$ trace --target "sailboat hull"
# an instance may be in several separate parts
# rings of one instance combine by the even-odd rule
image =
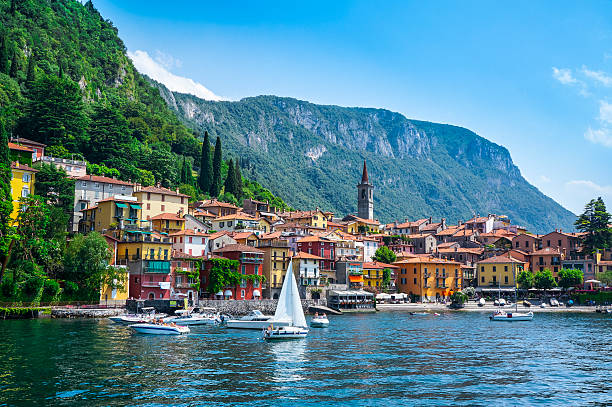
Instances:
[[[495,314],[489,317],[493,321],[503,321],[507,322],[520,321],[529,321],[533,320],[533,312],[525,313],[507,313],[503,312],[505,313]]]
[[[264,340],[280,340],[299,339],[306,338],[308,333],[308,329],[297,327],[282,327],[278,329],[268,330],[264,330]]]

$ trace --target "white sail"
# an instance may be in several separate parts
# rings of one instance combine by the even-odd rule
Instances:
[[[307,326],[296,281],[292,269],[292,261],[290,261],[283,284],[274,317],[274,321],[291,321],[291,326],[303,327]]]

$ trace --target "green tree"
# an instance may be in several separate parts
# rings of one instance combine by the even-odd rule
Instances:
[[[556,282],[555,281],[552,272],[548,269],[544,269],[543,271],[539,271],[535,274],[534,279],[534,284],[535,288],[547,290],[556,286]]]
[[[242,177],[239,164],[237,160],[235,163],[235,192],[234,194],[237,200],[240,202],[243,197],[244,193],[244,189]]]
[[[31,55],[28,59],[28,63],[26,73],[26,78],[25,85],[27,89],[32,89],[35,83],[36,79],[36,61],[34,55]]]
[[[228,163],[228,168],[224,186],[225,188],[225,193],[230,193],[235,196],[236,196],[235,191],[236,187],[235,172],[233,161],[231,158]]]
[[[526,290],[532,288],[534,285],[534,276],[532,272],[528,270],[523,270],[518,274],[517,279],[517,283],[521,289],[525,289]]]
[[[25,114],[19,125],[19,133],[28,135],[34,140],[50,145],[63,145],[70,151],[78,151],[84,141],[87,120],[84,110],[84,106],[79,86],[67,77],[61,78],[45,75],[36,81],[30,93],[31,98],[25,109]]]
[[[122,289],[126,280],[126,276],[124,272],[117,268],[109,266],[112,253],[104,237],[100,234],[96,232],[92,232],[85,236],[77,234],[67,247],[64,259],[65,268],[63,277],[67,280],[74,282],[79,286],[82,298],[91,301],[98,300],[101,286],[106,285]]]
[[[578,269],[561,269],[558,274],[559,280],[558,285],[566,289],[580,285],[583,281],[583,272]]]
[[[382,287],[384,288],[388,288],[390,284],[391,270],[388,268],[384,268],[382,272]]]
[[[607,211],[604,203],[601,197],[590,201],[585,207],[585,211],[578,218],[575,223],[577,229],[585,234],[582,238],[582,252],[589,255],[594,253],[599,249],[604,249],[612,247],[612,229],[609,227],[611,216]]]
[[[208,260],[211,264],[209,275],[208,292],[217,294],[215,293],[222,291],[226,288],[230,287],[234,287],[240,284],[243,275],[238,272],[239,262],[236,260],[225,259],[221,258],[217,259],[213,258]]]
[[[221,188],[221,179],[222,157],[222,150],[221,141],[220,137],[217,137],[215,147],[212,165],[212,178],[210,190],[210,196],[214,198],[218,196],[220,192]]]
[[[131,140],[127,121],[118,109],[109,104],[103,104],[95,107],[94,111],[88,131],[89,135],[89,149],[88,158],[96,163],[101,162],[113,156],[124,156],[125,152],[129,154],[129,147],[126,146]]]
[[[600,281],[604,284],[609,287],[612,286],[612,271],[607,271],[599,273],[596,273],[596,279]]]
[[[376,251],[373,257],[373,260],[376,261],[388,264],[391,264],[396,261],[396,254],[386,246],[380,246]]]
[[[63,168],[50,164],[43,163],[35,166],[40,170],[36,175],[36,193],[45,199],[48,204],[60,208],[66,216],[67,223],[74,209],[74,200],[75,180],[68,178],[66,171]]]
[[[7,43],[6,35],[2,35],[0,38],[0,73],[7,74],[9,73],[9,55]]]
[[[0,282],[1,284],[8,260],[9,248],[12,243],[14,231],[12,224],[11,214],[13,209],[10,181],[12,177],[11,173],[8,143],[8,135],[4,127],[2,120],[0,120],[0,263]]]
[[[9,76],[13,78],[17,78],[18,70],[19,66],[18,55],[17,50],[14,50],[10,69]]]
[[[202,146],[200,160],[200,171],[198,179],[198,185],[200,189],[204,193],[209,193],[211,189],[212,180],[213,172],[212,168],[211,149],[208,132],[205,132],[204,139]]]

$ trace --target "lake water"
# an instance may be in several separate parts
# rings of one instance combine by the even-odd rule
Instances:
[[[262,342],[259,331],[238,331],[212,327],[192,328],[192,334],[184,336],[157,336],[136,334],[107,320],[38,320],[0,321],[0,405],[239,405],[300,405],[310,402],[326,405],[600,405],[612,403],[612,317],[598,314],[537,314],[532,322],[502,323],[489,322],[486,314],[461,312],[445,313],[439,316],[415,316],[400,312],[382,312],[377,314],[332,316],[330,329],[313,329],[306,340],[272,343]]]

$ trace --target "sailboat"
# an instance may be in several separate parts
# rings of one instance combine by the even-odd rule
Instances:
[[[499,309],[490,316],[490,321],[506,321],[510,322],[515,321],[531,321],[533,318],[533,312],[521,313],[518,312],[518,298],[517,289],[516,274],[515,263],[513,262],[514,283],[515,293],[515,312],[507,312]],[[499,288],[500,292],[500,303],[501,301],[501,288]],[[512,262],[512,258],[510,257],[510,258]]]
[[[276,340],[305,338],[308,333],[307,325],[295,277],[293,271],[292,262],[290,260],[273,320],[288,323],[288,326],[279,326],[275,327],[273,323],[268,326],[263,332],[263,338],[267,340]]]

